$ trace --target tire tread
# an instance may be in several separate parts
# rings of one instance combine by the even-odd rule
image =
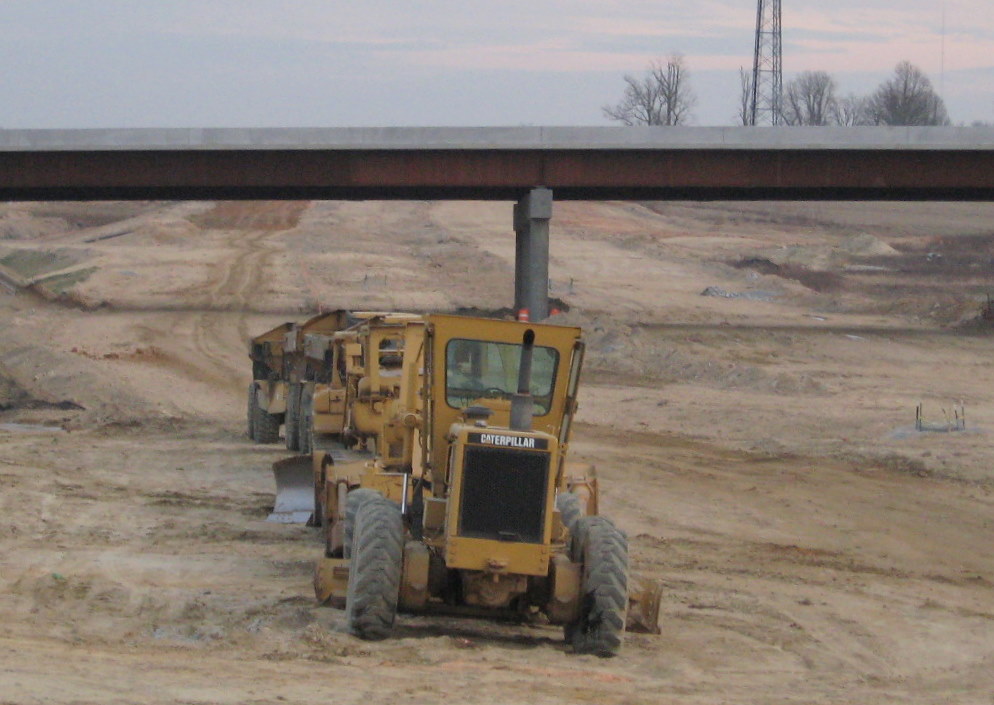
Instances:
[[[601,517],[581,517],[578,521],[573,545],[574,551],[582,555],[583,564],[582,599],[581,615],[578,621],[566,626],[566,633],[577,653],[609,657],[616,656],[620,650],[623,639],[628,601],[628,570],[629,566],[627,537],[608,519]]]
[[[581,503],[579,495],[572,493],[561,493],[556,498],[556,508],[560,511],[562,522],[571,535],[575,532],[576,524],[579,519],[584,515],[584,510]]]
[[[248,385],[247,404],[247,435],[249,439],[254,440],[256,435],[255,430],[255,422],[257,399],[256,395],[257,391],[255,383],[253,382]]]
[[[343,519],[343,557],[347,559],[351,558],[354,539],[354,530],[359,509],[366,502],[383,498],[382,494],[375,490],[367,488],[359,488],[350,491],[347,496],[345,517]]]
[[[350,568],[346,607],[346,615],[350,632],[364,640],[378,640],[386,638],[392,629],[397,610],[403,563],[403,521],[398,508],[394,503],[381,497],[362,503],[357,513],[355,544]]]
[[[293,383],[289,385],[287,401],[287,407],[285,419],[285,444],[287,449],[291,451],[299,450],[300,446],[300,395],[301,385]]]

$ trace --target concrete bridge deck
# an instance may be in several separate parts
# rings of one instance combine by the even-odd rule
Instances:
[[[0,130],[0,200],[189,199],[458,199],[517,200],[536,186],[551,188],[557,200],[669,199],[698,200],[994,200],[994,128],[856,128],[533,127],[453,128],[363,128]]]

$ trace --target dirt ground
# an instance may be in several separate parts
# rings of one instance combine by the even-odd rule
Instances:
[[[607,660],[570,654],[555,627],[401,615],[395,639],[368,644],[343,633],[341,611],[314,606],[310,572],[321,545],[312,528],[265,523],[274,495],[269,465],[286,454],[244,439],[244,393],[250,375],[245,342],[253,334],[324,308],[426,310],[511,306],[514,246],[509,203],[148,203],[0,205],[0,703],[311,703],[434,702],[497,703],[994,703],[994,374],[992,322],[979,316],[994,285],[994,206],[983,204],[825,204],[558,203],[552,225],[551,292],[570,308],[555,320],[584,326],[590,349],[572,453],[598,465],[603,508],[629,535],[635,572],[663,582],[662,635],[629,635],[622,656]],[[919,402],[933,424],[966,410],[965,431],[917,432],[913,423]]]

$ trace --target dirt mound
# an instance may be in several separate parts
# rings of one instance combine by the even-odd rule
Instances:
[[[785,395],[798,394],[820,394],[825,390],[820,383],[809,375],[798,375],[787,372],[771,372],[756,365],[705,354],[698,350],[695,337],[675,337],[663,327],[647,325],[627,324],[608,316],[593,316],[575,311],[556,316],[549,321],[583,327],[587,344],[586,368],[597,373],[639,379],[656,384],[696,383],[722,389],[750,389]]]
[[[0,411],[23,407],[35,401],[33,397],[13,377],[7,368],[0,361]]]
[[[784,279],[793,280],[814,291],[822,293],[843,290],[845,280],[841,275],[828,271],[811,269],[806,266],[790,262],[778,264],[769,259],[758,257],[748,257],[728,264],[737,269],[748,269],[761,274],[777,276]]]
[[[841,252],[854,256],[860,257],[881,256],[889,256],[897,254],[898,250],[883,241],[869,234],[859,234],[847,238],[836,248]]]
[[[63,233],[71,229],[66,221],[56,218],[37,218],[23,212],[9,210],[0,215],[0,240],[35,240],[54,233]]]
[[[310,207],[310,201],[266,201],[244,202],[219,202],[206,212],[191,217],[192,222],[202,228],[241,229],[260,230],[288,230],[297,226],[303,213]]]
[[[0,253],[0,264],[27,280],[33,279],[45,274],[72,267],[87,259],[92,254],[77,249],[63,248],[53,249],[21,249]]]
[[[73,230],[84,230],[121,222],[155,212],[169,206],[169,202],[153,201],[97,201],[93,202],[47,202],[18,204],[14,207],[36,218],[54,218],[65,223]]]
[[[898,254],[898,250],[879,239],[867,234],[848,236],[830,243],[804,244],[793,244],[767,250],[748,259],[767,260],[777,267],[816,271],[831,271],[840,269],[849,262],[857,258],[889,256]]]
[[[54,398],[45,394],[39,394],[23,383],[0,361],[0,411],[29,410],[57,410],[64,411],[83,410],[84,407],[72,400]]]
[[[45,240],[62,238],[75,232],[104,226],[139,216],[162,207],[161,202],[114,202],[72,203],[52,202],[36,203],[24,202],[0,205],[0,240]]]

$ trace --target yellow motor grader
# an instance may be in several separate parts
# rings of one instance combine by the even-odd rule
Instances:
[[[284,340],[286,335],[293,330],[294,324],[289,321],[253,338],[249,344],[249,354],[252,364],[252,375],[253,379],[248,388],[247,405],[247,436],[258,443],[276,443],[279,439],[279,431],[287,411],[286,400],[287,387],[283,371],[284,367]]]
[[[301,323],[284,323],[252,339],[249,348],[253,377],[248,396],[248,436],[259,443],[277,443],[280,426],[284,426],[284,438],[287,449],[309,453],[315,419],[320,430],[326,408],[313,409],[312,399],[321,397],[332,383],[331,336],[357,320],[343,309],[315,315]]]
[[[314,435],[323,431],[329,409],[327,404],[328,390],[336,385],[340,377],[333,364],[333,344],[334,334],[357,322],[358,318],[343,310],[337,310],[320,314],[294,326],[284,337],[283,348],[283,376],[287,384],[287,398],[285,424],[285,441],[287,449],[307,453],[311,452]]]
[[[598,484],[592,467],[566,461],[584,347],[579,328],[447,315],[365,314],[359,322],[330,336],[331,385],[341,413],[310,454],[274,464],[278,489],[275,520],[308,519],[324,532],[324,553],[315,571],[315,590],[321,603],[345,608],[350,631],[363,639],[387,638],[398,611],[531,619],[542,613],[551,624],[560,624],[576,652],[611,656],[619,652],[625,627],[657,632],[659,587],[630,595],[627,537],[612,521],[598,514]],[[307,475],[314,494],[299,487]]]

